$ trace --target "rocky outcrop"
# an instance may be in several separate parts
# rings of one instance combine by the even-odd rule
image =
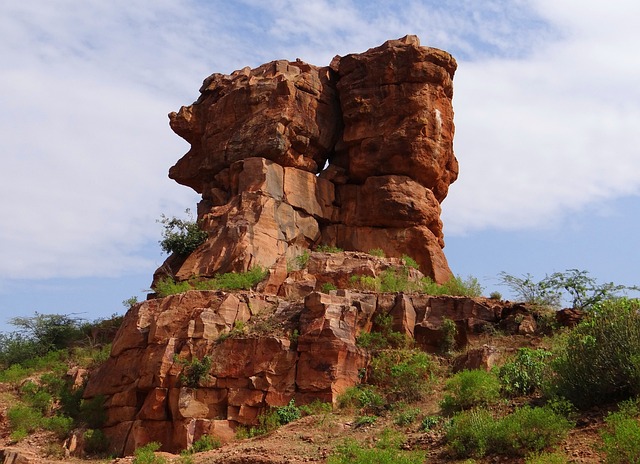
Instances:
[[[271,267],[279,260],[324,243],[356,252],[382,248],[387,256],[409,255],[419,263],[423,273],[442,283],[452,275],[445,257],[440,208],[451,183],[457,179],[458,167],[452,148],[453,139],[452,80],[457,65],[447,52],[421,46],[417,37],[409,36],[360,53],[335,58],[328,67],[317,67],[299,61],[275,61],[253,69],[245,68],[228,75],[214,74],[205,80],[196,103],[170,114],[171,128],[191,144],[189,152],[170,169],[170,177],[202,194],[197,216],[210,239],[188,257],[170,257],[157,273],[156,278],[167,275],[180,280],[223,272],[246,270],[255,265]]]
[[[445,332],[443,321],[450,318],[457,326],[457,348],[463,347],[471,337],[485,332],[488,326],[497,327],[514,312],[513,307],[495,300],[479,298],[432,296],[420,293],[377,293],[360,289],[353,275],[379,278],[387,272],[403,273],[409,283],[419,281],[423,276],[418,270],[405,268],[398,259],[377,257],[358,252],[328,253],[312,252],[302,269],[284,270],[285,279],[267,279],[258,289],[271,285],[280,296],[251,291],[232,293],[217,291],[192,291],[140,303],[129,310],[113,343],[110,357],[90,378],[84,393],[86,399],[104,396],[107,418],[104,430],[115,454],[130,454],[137,447],[152,441],[162,442],[164,450],[174,452],[187,447],[205,433],[226,440],[232,439],[237,425],[256,425],[259,415],[272,407],[286,405],[292,398],[299,405],[318,400],[333,403],[345,389],[360,382],[362,370],[368,366],[369,354],[357,344],[358,337],[373,330],[380,315],[390,317],[393,331],[403,333],[427,352],[441,351]],[[195,378],[189,374],[193,362],[204,363],[206,359],[212,360],[205,373]],[[326,293],[315,291],[309,280],[344,288]]]

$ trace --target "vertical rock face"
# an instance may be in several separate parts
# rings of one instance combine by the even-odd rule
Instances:
[[[335,58],[329,67],[318,67],[298,61],[275,61],[253,69],[245,68],[228,75],[214,74],[205,80],[198,101],[169,115],[172,129],[191,144],[189,152],[170,169],[170,177],[202,194],[197,215],[210,239],[186,259],[170,258],[157,272],[156,278],[168,274],[180,280],[222,272],[246,270],[254,265],[273,266],[281,257],[289,257],[320,244],[334,245],[347,250],[364,251],[380,247],[388,256],[410,255],[420,264],[422,272],[441,283],[452,277],[444,253],[440,205],[459,170],[452,148],[453,137],[452,80],[457,65],[447,52],[421,46],[416,36],[407,36],[361,53]]]

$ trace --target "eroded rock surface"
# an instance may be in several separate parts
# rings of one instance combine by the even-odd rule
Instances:
[[[359,289],[352,276],[379,278],[386,272],[402,272],[411,283],[424,277],[418,270],[404,267],[399,259],[378,257],[359,252],[328,253],[312,252],[303,268],[284,270],[284,279],[269,279],[258,286],[258,291],[223,292],[219,291],[192,291],[146,301],[135,306],[127,313],[112,346],[110,357],[91,377],[84,393],[86,399],[104,395],[108,418],[104,429],[116,454],[131,454],[135,448],[152,441],[162,442],[164,451],[174,452],[187,448],[204,433],[231,440],[238,425],[255,426],[259,416],[271,407],[287,405],[292,398],[298,406],[317,400],[332,403],[349,387],[358,384],[369,360],[369,353],[357,344],[358,336],[376,329],[377,316],[389,316],[394,331],[403,333],[425,351],[439,352],[445,335],[444,319],[453,320],[458,330],[457,347],[463,347],[469,338],[486,330],[488,325],[496,326],[514,310],[497,301],[481,298],[433,296],[419,293],[380,293]],[[207,357],[211,359],[211,368],[194,382],[187,378],[190,363],[203,361]],[[318,291],[325,283],[343,288],[326,293]],[[271,296],[261,291],[268,285],[275,289]]]
[[[189,152],[170,169],[170,177],[202,194],[197,216],[209,236],[208,241],[188,257],[170,257],[155,277],[168,275],[179,280],[225,272],[246,270],[255,265],[271,267],[282,257],[289,257],[320,244],[333,245],[347,250],[366,251],[380,247],[387,256],[411,255],[420,265],[422,272],[441,283],[452,277],[445,257],[440,205],[459,172],[453,149],[452,81],[457,62],[445,51],[421,46],[417,36],[407,36],[361,53],[334,58],[330,66],[318,67],[299,61],[275,61],[253,69],[245,68],[228,75],[214,74],[205,80],[197,102],[169,115],[172,129],[191,144]]]

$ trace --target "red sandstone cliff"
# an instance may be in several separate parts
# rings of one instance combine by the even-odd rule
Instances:
[[[191,150],[170,169],[170,177],[202,194],[197,216],[210,238],[185,260],[171,257],[157,275],[171,274],[179,280],[222,272],[246,270],[254,265],[271,266],[282,256],[291,257],[319,244],[335,245],[346,250],[365,251],[380,247],[387,256],[409,255],[420,264],[422,272],[441,283],[452,276],[442,249],[444,245],[439,203],[446,197],[449,185],[457,179],[458,167],[453,151],[452,80],[457,62],[445,51],[420,46],[417,36],[407,36],[361,53],[334,58],[330,66],[321,68],[301,62],[275,61],[253,69],[245,68],[228,75],[215,74],[206,79],[195,103],[169,115],[172,129],[191,144]]]

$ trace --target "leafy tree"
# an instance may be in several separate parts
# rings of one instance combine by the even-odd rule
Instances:
[[[545,278],[546,285],[559,291],[563,290],[567,292],[572,299],[572,307],[576,309],[587,310],[592,308],[597,304],[603,301],[617,297],[623,292],[630,290],[640,290],[640,288],[636,286],[617,285],[611,282],[603,284],[598,284],[596,280],[588,275],[588,271],[581,271],[577,269],[570,269],[564,272],[557,272]]]
[[[182,256],[187,256],[191,253],[207,239],[208,235],[206,231],[201,230],[198,222],[194,221],[189,209],[185,209],[185,213],[189,216],[187,220],[179,219],[175,217],[170,218],[162,214],[161,219],[157,221],[163,225],[164,229],[162,233],[163,238],[159,243],[163,251],[167,253],[175,253]]]
[[[16,317],[9,320],[10,323],[19,329],[18,332],[26,339],[30,339],[34,341],[38,347],[41,354],[54,350],[67,348],[79,340],[83,338],[81,326],[81,320],[70,315],[54,314],[41,314],[36,311],[34,316],[26,317]]]
[[[617,285],[611,282],[600,285],[595,279],[589,276],[587,271],[583,271],[576,269],[570,269],[563,272],[556,272],[539,281],[535,281],[530,273],[522,277],[518,277],[502,272],[499,275],[502,284],[510,288],[518,298],[525,302],[542,306],[560,307],[563,295],[568,295],[571,300],[573,309],[589,310],[599,303],[619,296],[629,290],[640,291],[640,287],[634,286]]]
[[[554,288],[549,286],[545,280],[536,282],[531,274],[527,274],[521,277],[511,275],[504,272],[502,272],[498,275],[502,285],[506,286],[520,299],[524,302],[541,306],[548,306],[555,307],[560,305],[561,299],[561,294]]]

